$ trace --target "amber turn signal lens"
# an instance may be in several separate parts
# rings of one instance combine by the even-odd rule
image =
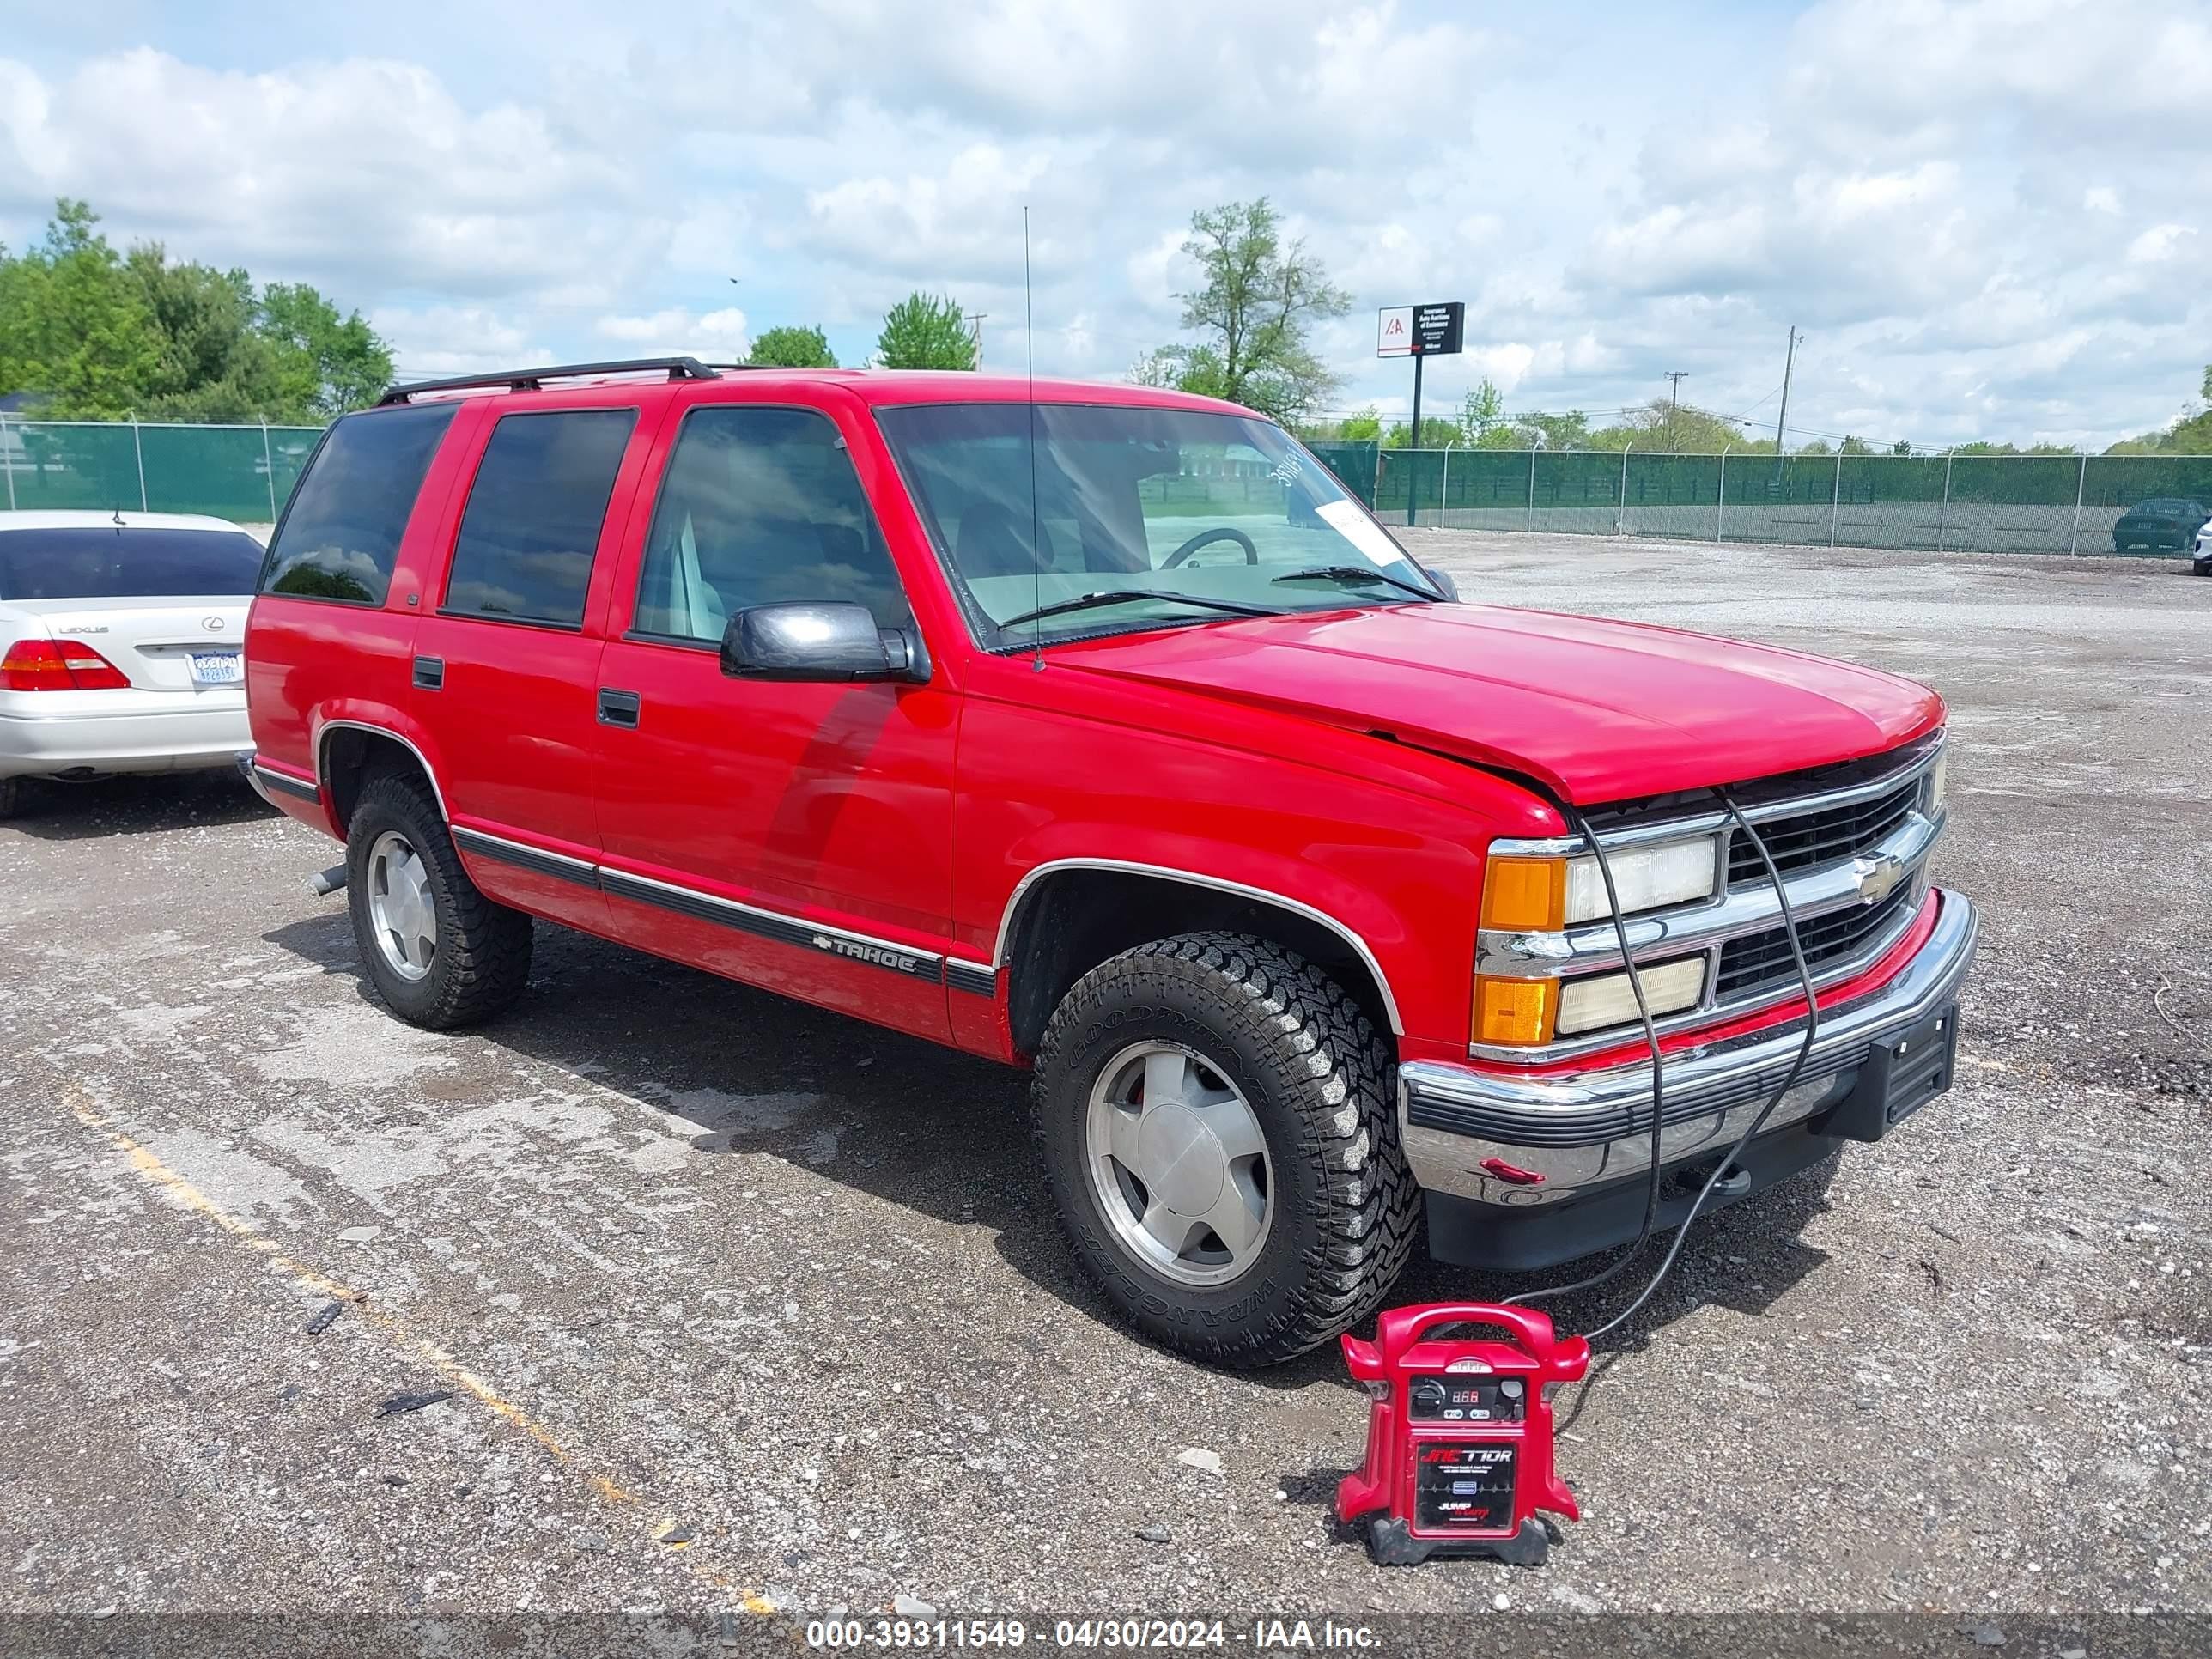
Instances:
[[[1488,930],[1547,931],[1561,928],[1565,917],[1568,866],[1565,860],[1494,856],[1486,862],[1480,925]]]
[[[1549,979],[1527,980],[1477,977],[1471,1036],[1478,1043],[1522,1046],[1540,1045],[1551,1041],[1556,1018],[1559,981]]]

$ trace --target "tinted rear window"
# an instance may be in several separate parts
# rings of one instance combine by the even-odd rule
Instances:
[[[592,561],[616,476],[636,417],[633,410],[599,410],[510,416],[499,420],[479,466],[457,539],[445,606],[451,612],[576,627],[581,622]]]
[[[261,544],[242,531],[88,526],[51,529],[0,530],[0,599],[32,600],[247,595],[252,592],[263,556]]]
[[[343,418],[328,433],[294,494],[276,532],[264,578],[263,591],[283,595],[374,605],[383,604],[404,531],[427,469],[458,405],[449,403],[374,411]]]

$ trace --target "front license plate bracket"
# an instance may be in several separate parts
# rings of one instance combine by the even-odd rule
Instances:
[[[1912,1113],[1951,1086],[1955,1071],[1958,1039],[1958,1008],[1955,1001],[1939,1008],[1906,1032],[1871,1045],[1852,1092],[1815,1126],[1819,1133],[1865,1141],[1877,1141]]]

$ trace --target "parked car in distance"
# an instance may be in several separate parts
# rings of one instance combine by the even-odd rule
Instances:
[[[1175,392],[967,374],[725,369],[681,358],[400,388],[327,432],[277,527],[248,632],[249,775],[272,803],[345,843],[343,879],[366,976],[398,1016],[434,1029],[487,1020],[524,990],[538,917],[1031,1071],[1031,1121],[1049,1192],[1075,1254],[1120,1313],[1156,1340],[1212,1362],[1264,1364],[1308,1350],[1374,1312],[1426,1225],[1431,1253],[1480,1269],[1534,1269],[1601,1250],[1683,1218],[1697,1182],[1729,1203],[1887,1130],[1949,1085],[1975,911],[1927,874],[1947,806],[1943,704],[1929,689],[1873,670],[1655,627],[1455,603],[1295,439],[1251,410]],[[1809,1051],[1797,960],[1774,869],[1823,1006]],[[1668,1061],[1656,1090],[1621,928]],[[1795,1079],[1760,1136],[1722,1165],[1767,1097]]]
[[[23,778],[48,777],[73,781],[111,775],[228,768],[248,734],[242,654],[247,612],[264,550],[239,526],[212,517],[114,511],[19,511],[0,513],[0,817],[15,811]]]
[[[2196,538],[2192,567],[2193,574],[2198,576],[2212,576],[2212,522],[2198,529]]]
[[[2116,521],[2112,537],[2115,551],[2124,552],[2135,548],[2170,550],[2187,550],[2195,545],[2199,531],[2212,515],[2200,501],[2179,498],[2153,498],[2133,506]]]

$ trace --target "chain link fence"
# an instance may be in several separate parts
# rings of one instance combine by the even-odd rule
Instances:
[[[5,477],[5,506],[10,509],[124,509],[206,514],[247,523],[273,522],[322,432],[320,428],[19,421],[0,416],[0,474]]]
[[[2114,532],[2116,521],[2139,501],[2175,498],[2212,505],[2212,456],[1994,457],[1640,453],[1627,452],[1383,449],[1370,442],[1314,444],[1315,453],[1388,522],[1469,529],[1896,549],[1998,552],[2114,553]]]
[[[1375,442],[1321,441],[1310,446],[1341,481],[1389,521],[1454,528],[1899,549],[2005,552],[2112,553],[2116,520],[2141,501],[2171,498],[2212,504],[2212,456],[1992,457],[1641,453],[1635,452],[1385,449]],[[0,416],[0,464],[8,508],[124,508],[210,514],[243,522],[273,522],[320,434],[320,428],[30,422]],[[1204,512],[1227,492],[1269,493],[1267,480],[1238,477],[1164,480],[1150,514]]]

